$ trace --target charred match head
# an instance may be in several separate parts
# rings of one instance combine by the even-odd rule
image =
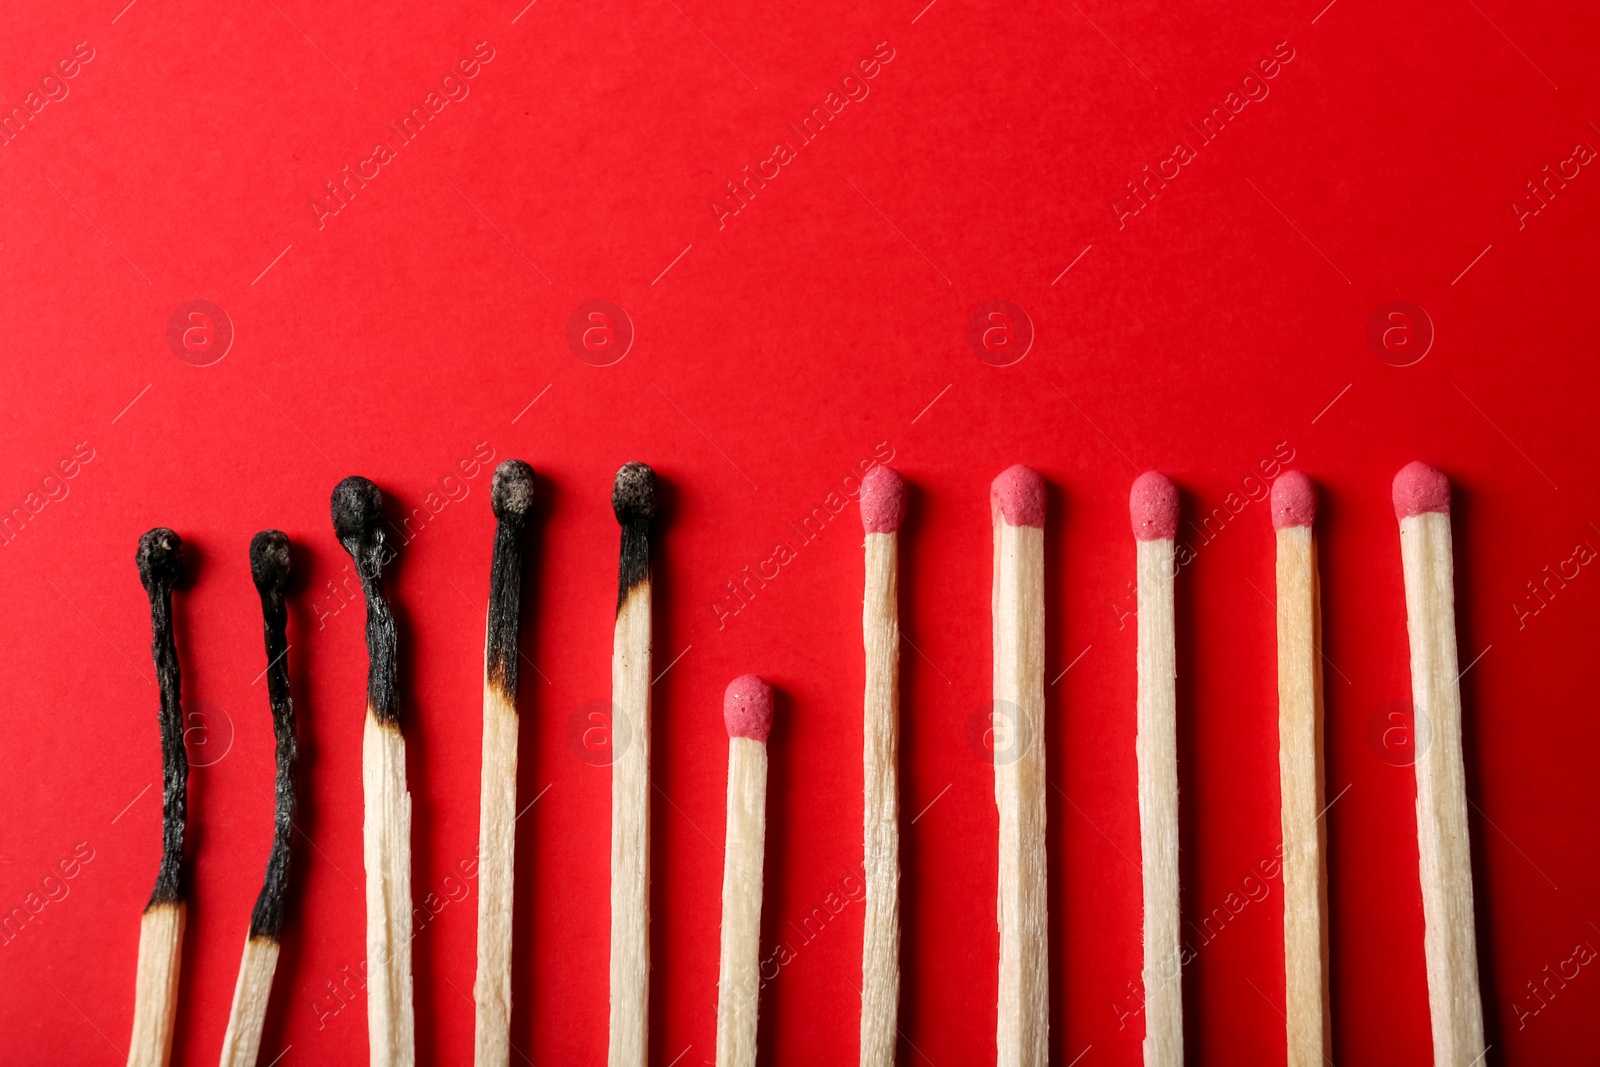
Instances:
[[[531,509],[535,494],[535,472],[530,465],[520,459],[508,459],[499,464],[493,476],[490,493],[493,512],[499,521],[523,522]]]
[[[295,807],[294,770],[297,754],[294,711],[289,688],[287,617],[284,592],[291,566],[289,538],[279,530],[264,530],[254,536],[249,551],[252,576],[261,598],[268,698],[273,719],[276,748],[274,834],[262,888],[252,913],[249,936],[278,940],[282,929]]]
[[[362,585],[367,607],[366,639],[369,653],[368,710],[378,723],[398,728],[398,705],[396,689],[396,625],[384,596],[381,568],[393,558],[385,542],[382,493],[374,483],[364,477],[352,475],[339,482],[331,494],[330,509],[335,535],[354,561]]]
[[[136,554],[136,563],[143,586],[152,598],[169,593],[183,577],[182,540],[172,529],[159,527],[149,531],[140,538]]]
[[[249,554],[252,577],[259,593],[265,596],[269,594],[281,594],[288,577],[290,568],[290,543],[287,535],[277,530],[264,530],[255,535],[250,544]]]
[[[158,722],[161,739],[163,774],[163,849],[156,882],[147,909],[180,903],[183,891],[183,864],[188,764],[184,743],[181,704],[181,678],[172,626],[171,591],[183,576],[181,538],[171,529],[158,527],[141,536],[136,553],[136,564],[150,603],[152,627],[152,654],[160,695]]]
[[[485,662],[486,680],[514,710],[519,680],[519,641],[522,581],[524,566],[522,531],[535,496],[535,473],[530,465],[520,459],[507,459],[498,466],[493,476],[490,497],[497,524],[492,555]]]
[[[336,536],[352,556],[356,556],[363,544],[381,535],[382,509],[382,493],[374,483],[362,476],[349,476],[337,484],[332,494],[330,505],[331,516]]]
[[[644,463],[630,462],[620,468],[615,478],[612,497],[613,510],[622,529],[619,574],[618,611],[622,608],[633,589],[648,582],[650,578],[650,558],[649,531],[656,507],[656,477],[652,469]]]

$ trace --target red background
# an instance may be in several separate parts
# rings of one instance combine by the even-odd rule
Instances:
[[[1035,464],[1050,480],[1047,686],[1053,1062],[1139,1064],[1140,921],[1127,485],[1148,466],[1179,481],[1189,521],[1222,509],[1179,579],[1180,740],[1187,1049],[1195,1063],[1282,1063],[1281,883],[1252,876],[1278,845],[1271,525],[1250,473],[1281,449],[1322,486],[1334,1061],[1355,1064],[1430,1063],[1411,772],[1389,716],[1410,692],[1391,475],[1420,456],[1454,479],[1459,631],[1480,949],[1492,1064],[1594,1062],[1600,982],[1590,966],[1537,1000],[1527,985],[1600,939],[1594,649],[1600,584],[1585,568],[1535,606],[1524,584],[1596,545],[1593,252],[1600,227],[1600,180],[1587,165],[1519,228],[1512,198],[1599,135],[1598,22],[1585,6],[1474,2],[1188,5],[902,3],[372,4],[75,0],[8,11],[0,41],[0,105],[19,107],[80,40],[94,55],[0,154],[4,353],[0,665],[0,907],[42,906],[0,946],[0,1026],[6,1063],[120,1063],[130,1030],[138,918],[157,866],[159,769],[147,606],[131,560],[138,534],[161,523],[183,534],[193,567],[176,613],[190,735],[194,896],[183,962],[176,1063],[215,1059],[269,839],[271,758],[258,609],[245,552],[254,531],[282,527],[297,544],[290,655],[305,758],[291,910],[261,1062],[356,1062],[366,1054],[363,998],[331,991],[361,959],[362,614],[331,591],[348,573],[327,518],[328,490],[346,472],[372,476],[400,514],[427,509],[390,583],[402,625],[417,900],[436,894],[414,943],[420,1059],[467,1062],[472,1024],[476,884],[448,878],[476,850],[483,620],[492,516],[474,450],[529,459],[541,477],[525,642],[521,802],[539,798],[519,824],[514,1043],[529,1063],[601,1063],[606,1041],[608,775],[568,743],[586,702],[607,699],[617,540],[608,487],[621,461],[647,459],[670,488],[658,546],[655,718],[651,1060],[712,1063],[725,757],[720,692],[736,673],[766,673],[784,694],[774,740],[764,948],[794,951],[762,996],[761,1043],[770,1061],[843,1064],[856,1056],[861,907],[847,904],[808,941],[797,931],[860,860],[860,553],[853,504],[720,625],[716,602],[881,447],[915,485],[903,546],[903,1063],[966,1064],[992,1057],[996,952],[993,774],[967,736],[989,693],[990,478],[1013,461]],[[868,88],[721,228],[709,204],[882,41],[894,52]],[[1283,41],[1294,58],[1142,211],[1121,221],[1110,204]],[[310,204],[484,40],[494,59],[321,229]],[[621,362],[596,368],[567,347],[568,315],[593,298],[623,306],[637,335]],[[995,299],[1023,308],[1035,337],[1020,363],[987,366],[965,339],[972,310]],[[168,317],[194,298],[222,307],[236,335],[221,361],[194,367],[168,347]],[[1366,340],[1373,311],[1397,298],[1423,307],[1437,338],[1414,366]],[[1390,342],[1414,356],[1425,328],[1414,311]]]

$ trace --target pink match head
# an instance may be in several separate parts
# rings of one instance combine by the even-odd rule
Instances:
[[[1441,472],[1419,461],[1414,461],[1401,469],[1394,478],[1392,496],[1397,519],[1428,512],[1448,513],[1450,509],[1450,488],[1448,478]]]
[[[1173,539],[1176,533],[1179,503],[1178,489],[1173,482],[1160,472],[1148,471],[1138,477],[1133,484],[1130,495],[1130,516],[1134,536],[1141,541]]]
[[[862,478],[860,493],[860,510],[865,533],[896,533],[901,526],[906,510],[906,492],[904,480],[895,469],[879,464]]]
[[[1044,480],[1038,472],[1022,464],[1017,464],[1003,471],[991,484],[991,511],[1003,515],[1006,522],[1013,526],[1030,526],[1043,529],[1046,512],[1046,490]]]
[[[1314,518],[1316,505],[1316,492],[1314,484],[1302,471],[1288,471],[1279,476],[1272,485],[1270,501],[1271,518],[1275,529],[1312,526]]]
[[[773,690],[768,682],[754,674],[746,674],[733,680],[726,689],[724,701],[724,719],[729,736],[750,738],[765,744],[770,733],[773,716]]]

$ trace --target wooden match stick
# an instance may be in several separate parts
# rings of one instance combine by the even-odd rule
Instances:
[[[496,467],[489,495],[497,523],[492,552],[485,655],[484,720],[478,877],[480,900],[477,935],[478,967],[474,995],[476,1003],[475,1060],[477,1067],[504,1067],[509,1062],[510,988],[513,923],[514,842],[516,820],[519,650],[524,524],[534,497],[535,471],[522,460],[508,459]]]
[[[1143,1046],[1145,1067],[1177,1067],[1183,1060],[1180,921],[1178,871],[1179,839],[1176,753],[1175,628],[1174,600],[1175,540],[1179,502],[1177,488],[1163,475],[1151,470],[1134,481],[1130,496],[1130,515],[1136,543],[1137,599],[1137,755],[1144,911],[1144,983],[1146,1030]]]
[[[254,905],[220,1057],[221,1067],[252,1067],[257,1062],[261,1036],[280,948],[296,801],[294,776],[297,753],[294,711],[290,693],[286,635],[287,613],[284,591],[290,568],[290,542],[286,535],[276,530],[259,531],[250,544],[251,573],[261,601],[266,659],[265,675],[276,743],[274,832],[262,888]]]
[[[612,666],[613,714],[626,720],[629,742],[624,751],[614,751],[612,794],[609,1067],[645,1067],[647,1054],[648,985],[651,607],[650,526],[655,507],[655,475],[644,463],[628,463],[617,471],[611,503],[621,530],[618,597]]]
[[[1048,1060],[1049,990],[1043,673],[1044,665],[1044,525],[1046,513],[1046,485],[1038,472],[1018,464],[999,474],[990,487],[994,531],[993,612],[993,709],[995,789],[999,820],[998,918],[1000,947],[997,1017],[997,1066],[1002,1067],[1042,1067]]]
[[[731,682],[724,696],[724,718],[729,737],[729,759],[717,1025],[716,1067],[752,1067],[755,1063],[760,980],[759,969],[760,922],[763,881],[768,760],[767,745],[773,718],[772,686],[756,675],[744,675]]]
[[[860,504],[865,536],[865,574],[863,628],[865,652],[864,737],[864,856],[865,894],[860,1031],[860,1061],[863,1067],[893,1067],[897,1039],[899,915],[898,898],[898,745],[899,723],[898,657],[898,531],[905,515],[905,486],[898,472],[880,464],[861,479]]]
[[[1328,991],[1325,825],[1321,819],[1324,791],[1322,673],[1320,667],[1320,596],[1313,522],[1317,495],[1311,480],[1301,472],[1290,471],[1277,478],[1271,490],[1271,514],[1276,533],[1276,592],[1282,864],[1284,900],[1285,1010],[1288,1067],[1321,1067],[1325,1058],[1331,1063]]]
[[[363,739],[364,838],[363,847],[366,882],[367,997],[370,1063],[375,1067],[411,1067],[415,1058],[411,946],[411,799],[406,786],[405,745],[399,721],[395,622],[384,596],[382,567],[394,558],[383,531],[382,496],[376,484],[358,475],[343,479],[333,490],[330,508],[335,535],[353,560],[361,581],[367,610],[366,633],[369,668]]]
[[[166,1067],[171,1053],[186,909],[187,880],[184,859],[188,765],[184,743],[180,693],[180,672],[172,626],[171,591],[183,576],[182,541],[173,530],[155,527],[140,538],[135,561],[151,606],[152,652],[160,699],[158,716],[163,766],[162,828],[163,847],[155,885],[142,917],[136,980],[136,996],[128,1067]]]
[[[1415,461],[1395,475],[1392,496],[1399,524],[1408,623],[1414,714],[1418,732],[1425,721],[1431,729],[1431,741],[1418,747],[1416,759],[1418,845],[1425,931],[1425,952],[1435,1064],[1439,1067],[1468,1067],[1481,1061],[1485,1050],[1475,938],[1473,895],[1462,744],[1461,710],[1453,593],[1453,549],[1450,519],[1450,486],[1445,474]]]

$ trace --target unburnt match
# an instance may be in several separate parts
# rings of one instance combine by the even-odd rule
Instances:
[[[180,694],[180,671],[172,625],[172,590],[182,577],[181,538],[169,528],[154,528],[140,538],[135,560],[151,608],[152,652],[160,699],[158,715],[163,771],[162,820],[162,851],[156,882],[141,921],[134,1015],[128,1062],[129,1067],[166,1067],[171,1053],[186,909],[187,872],[183,869],[188,765],[184,742]]]
[[[1407,614],[1415,722],[1431,727],[1430,743],[1418,746],[1415,763],[1420,874],[1425,931],[1425,955],[1435,1065],[1439,1067],[1468,1067],[1483,1060],[1485,1049],[1475,938],[1473,894],[1462,743],[1462,730],[1453,585],[1453,549],[1450,519],[1450,486],[1445,474],[1415,461],[1398,472],[1393,482],[1393,501],[1399,525]]]
[[[751,1067],[755,1064],[760,981],[759,966],[760,915],[762,902],[768,766],[767,744],[773,720],[773,694],[771,686],[757,675],[744,675],[731,682],[724,695],[724,721],[729,735],[728,780],[717,1025],[716,1067]]]
[[[612,664],[613,714],[626,722],[628,744],[623,751],[614,751],[612,804],[609,1043],[608,1067],[645,1067],[647,1058],[650,748],[651,590],[650,535],[655,508],[656,477],[649,466],[637,462],[624,465],[616,474],[611,504],[621,529],[618,599]],[[613,739],[620,733],[614,722]]]
[[[364,861],[366,876],[367,997],[370,1063],[395,1067],[410,1067],[415,1057],[411,948],[411,799],[406,786],[405,744],[400,726],[397,693],[396,626],[383,591],[382,568],[394,558],[383,533],[382,496],[376,484],[358,475],[341,480],[332,493],[330,507],[334,533],[355,564],[366,602],[366,638],[369,660],[366,712],[363,731]]]
[[[514,843],[516,818],[518,718],[519,637],[522,600],[524,524],[534,498],[535,471],[522,460],[508,459],[496,467],[489,497],[497,521],[492,551],[485,653],[484,718],[478,879],[480,898],[477,935],[478,965],[474,994],[476,1004],[475,1061],[478,1067],[504,1067],[509,1061],[510,988],[513,922]]]
[[[1018,464],[1001,473],[991,485],[991,508],[994,531],[993,612],[993,708],[995,790],[999,819],[998,917],[1000,950],[997,1016],[997,1064],[1001,1067],[1042,1067],[1048,1060],[1049,993],[1044,718],[1044,528],[1047,490],[1040,474]]]
[[[1329,1023],[1325,835],[1324,821],[1323,698],[1320,652],[1320,594],[1315,536],[1313,530],[1317,491],[1308,476],[1292,470],[1280,476],[1272,485],[1270,506],[1276,544],[1276,608],[1279,714],[1278,718],[1284,903],[1285,1011],[1288,1067],[1319,1067],[1332,1053]]]
[[[279,952],[288,883],[291,838],[296,807],[295,768],[297,749],[294,711],[290,693],[286,638],[287,612],[284,590],[290,570],[290,541],[281,531],[267,530],[254,535],[249,550],[251,573],[261,601],[266,659],[267,694],[273,721],[276,753],[274,831],[263,884],[251,916],[220,1060],[221,1067],[252,1067],[257,1061],[261,1036]]]
[[[861,1067],[893,1067],[897,1039],[899,914],[898,897],[898,746],[899,724],[898,655],[898,531],[905,515],[906,487],[898,472],[880,464],[861,479],[860,504],[865,536],[865,579],[863,605],[863,631],[865,652],[864,739],[864,869],[865,883],[860,1034]]]
[[[1161,473],[1150,471],[1135,480],[1130,495],[1130,516],[1136,543],[1137,603],[1137,755],[1144,914],[1144,983],[1146,1030],[1143,1046],[1145,1067],[1175,1067],[1183,1061],[1180,922],[1178,872],[1179,836],[1176,749],[1175,630],[1174,596],[1176,532],[1179,500],[1176,486]]]

